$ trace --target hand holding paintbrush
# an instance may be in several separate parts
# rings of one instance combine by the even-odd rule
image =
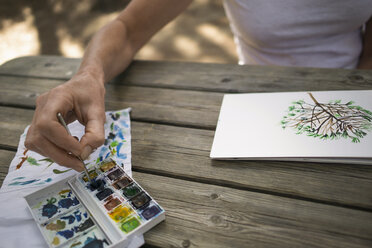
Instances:
[[[68,133],[68,134],[72,136],[72,135],[61,114],[62,113],[57,113],[57,117],[59,121],[64,127]],[[76,158],[78,158],[83,164],[85,173],[90,183],[92,184],[92,180],[90,176],[88,171],[87,170],[85,163],[81,157],[76,155],[75,154]]]

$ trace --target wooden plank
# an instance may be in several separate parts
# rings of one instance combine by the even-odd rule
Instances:
[[[145,235],[146,242],[151,245],[159,246],[192,247],[270,247],[278,246],[289,247],[300,247],[305,246],[309,247],[368,246],[372,245],[372,222],[367,221],[372,218],[372,213],[346,209],[337,207],[257,193],[198,183],[141,173],[134,173],[135,178],[167,211],[167,221]]]
[[[8,169],[11,162],[16,153],[16,152],[11,151],[3,150],[0,149],[0,188],[5,178],[8,173]]]
[[[177,125],[200,127],[210,129],[214,129],[216,125],[222,97],[222,93],[215,93],[155,88],[149,88],[130,86],[124,86],[113,84],[106,86],[106,110],[113,110],[132,107],[132,116],[134,120],[153,121],[151,122],[166,123]],[[0,80],[2,89],[0,93],[0,104],[3,105],[17,106],[30,108],[34,108],[36,97],[48,90],[64,82],[60,80],[41,79],[17,77],[0,76]]]
[[[372,200],[371,196],[372,186],[372,166],[363,165],[327,164],[292,162],[246,161],[212,161],[208,156],[213,139],[214,131],[193,129],[146,123],[132,122],[132,154],[133,170],[140,171],[214,184],[223,185],[230,187],[283,195],[287,197],[301,197],[314,201],[322,201],[328,204],[344,205],[350,207],[357,207],[372,211]],[[25,127],[32,119],[33,111],[14,108],[1,107],[1,117],[0,128],[4,131],[0,133],[1,145],[10,146],[16,148],[20,135]]]
[[[315,68],[288,67],[268,66],[238,66],[234,64],[223,64],[147,61],[134,61],[130,67],[119,77],[114,81],[118,84],[141,86],[214,91],[219,92],[272,92],[293,91],[326,90],[367,89],[372,89],[372,70],[364,70],[325,69]],[[32,56],[28,57],[21,57],[7,62],[0,67],[0,74],[55,79],[69,79],[76,71],[80,63],[80,59],[74,59],[55,56]]]
[[[134,173],[134,177],[166,210],[166,220],[144,235],[147,244],[158,247],[269,247],[275,246],[292,247],[306,246],[311,247],[370,247],[372,243],[372,213],[304,201],[211,185],[143,173]],[[5,164],[9,159],[11,153],[0,150],[0,164]]]

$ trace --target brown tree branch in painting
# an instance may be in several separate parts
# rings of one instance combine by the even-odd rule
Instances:
[[[332,101],[326,104],[318,102],[312,93],[308,93],[314,104],[307,103],[302,100],[297,101],[292,103],[293,105],[289,107],[287,115],[283,117],[283,119],[281,123],[283,128],[290,127],[296,129],[298,134],[305,133],[309,136],[318,137],[322,139],[349,138],[355,143],[360,142],[360,138],[362,138],[368,133],[364,132],[372,130],[372,112],[361,107],[353,104],[353,102],[341,103],[341,100]]]

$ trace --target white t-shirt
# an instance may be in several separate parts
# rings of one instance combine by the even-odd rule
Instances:
[[[289,66],[323,67],[334,68],[353,68],[357,66],[362,47],[362,27],[372,16],[372,0],[225,0],[224,5],[234,36],[235,42],[237,46],[240,64],[278,65]]]

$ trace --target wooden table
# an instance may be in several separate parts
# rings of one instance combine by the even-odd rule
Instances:
[[[106,110],[112,110],[132,107],[132,160],[134,176],[167,211],[167,220],[145,234],[146,244],[157,247],[321,247],[372,247],[372,166],[361,165],[255,161],[211,161],[209,155],[223,94],[234,92],[267,92],[324,90],[372,89],[372,71],[248,66],[188,63],[135,61],[127,71],[107,85]],[[1,183],[6,174],[8,166],[15,153],[20,134],[31,121],[35,105],[35,98],[40,94],[64,82],[72,76],[78,67],[80,60],[58,57],[39,56],[18,58],[0,66],[1,98],[0,167]]]

